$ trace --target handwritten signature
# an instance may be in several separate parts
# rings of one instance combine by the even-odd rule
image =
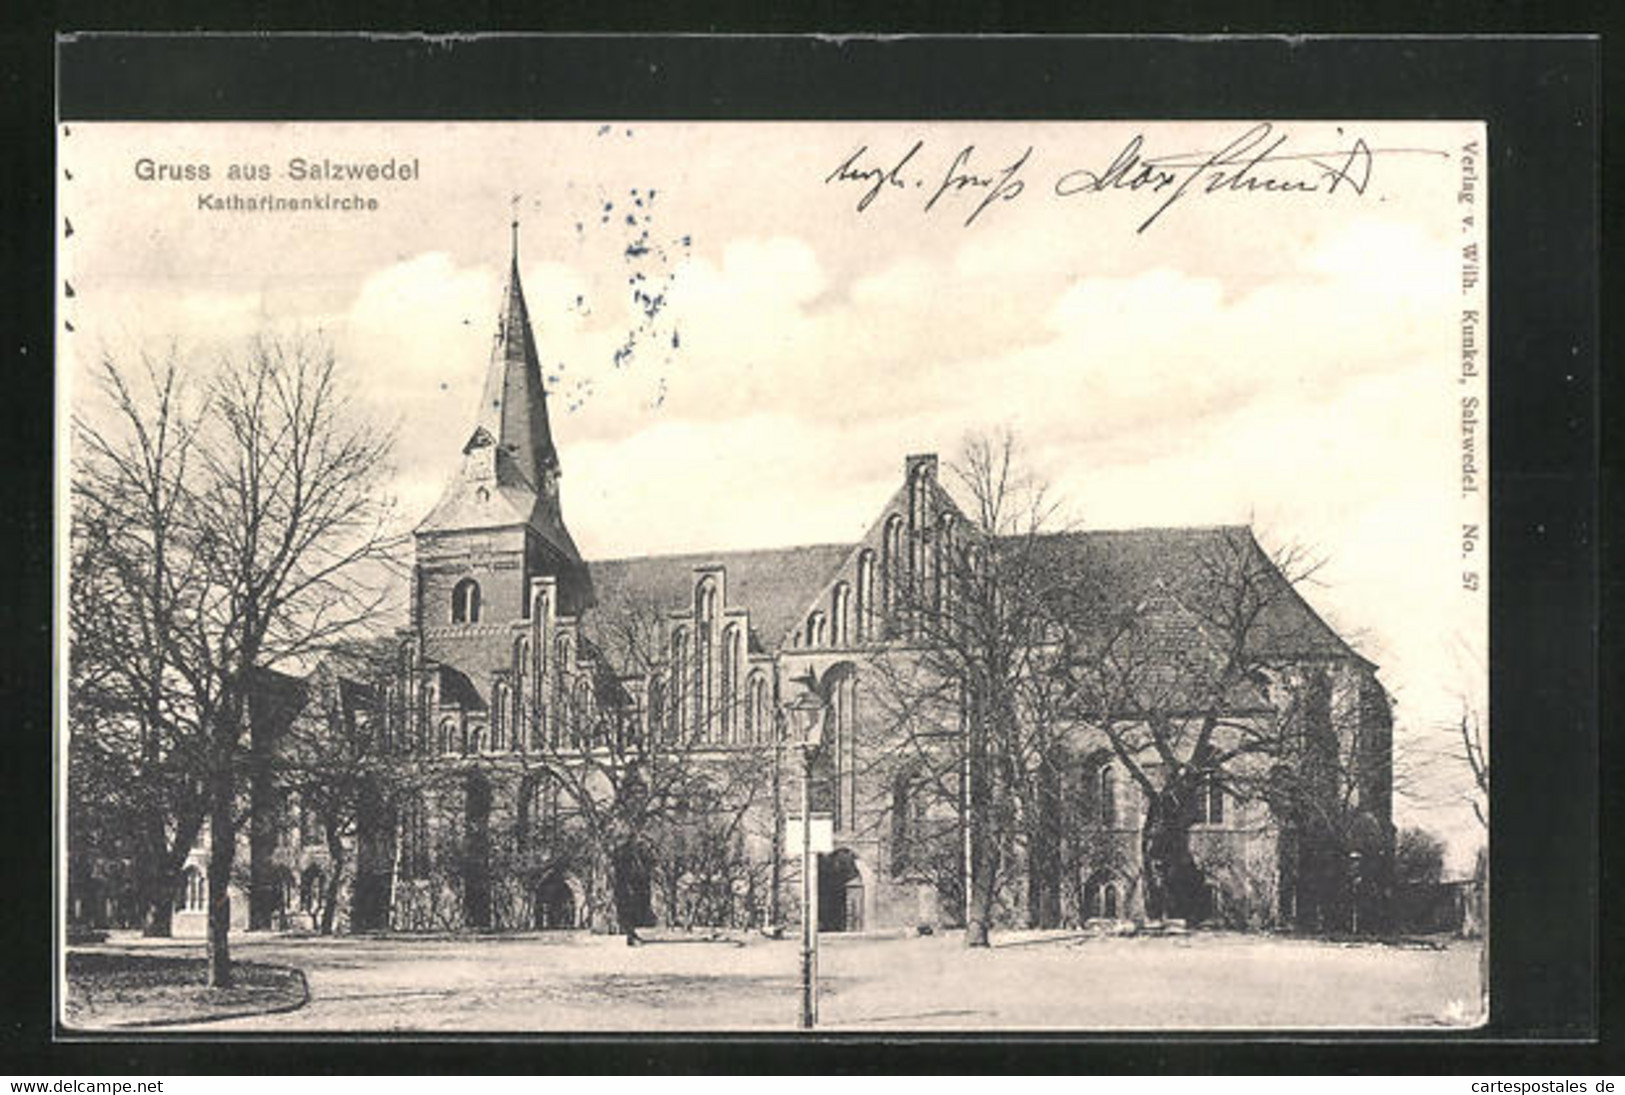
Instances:
[[[1149,194],[1156,202],[1135,230],[1143,234],[1175,205],[1190,198],[1223,193],[1285,196],[1348,194],[1357,197],[1366,194],[1378,154],[1417,153],[1447,156],[1441,149],[1374,149],[1359,135],[1332,151],[1288,151],[1289,134],[1264,121],[1253,125],[1214,151],[1150,154],[1143,134],[1134,134],[1105,167],[1074,167],[1055,176],[1049,192],[1058,199],[1122,192]],[[960,148],[939,174],[923,166],[925,142],[917,139],[903,154],[889,162],[874,155],[867,144],[861,145],[824,177],[824,184],[860,187],[855,209],[861,214],[889,192],[914,192],[923,197],[923,213],[952,205],[968,211],[961,222],[968,227],[990,209],[1016,200],[1028,191],[1028,180],[1022,177],[1035,159],[1032,145],[1001,166],[986,167],[987,156],[973,144]]]

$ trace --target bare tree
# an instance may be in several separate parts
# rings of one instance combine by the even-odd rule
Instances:
[[[356,856],[365,854],[368,823],[380,824],[403,789],[416,783],[409,758],[389,738],[381,688],[392,670],[393,652],[386,644],[361,641],[338,643],[298,685],[298,705],[286,728],[265,744],[257,761],[264,764],[273,793],[279,798],[296,796],[301,805],[302,822],[316,826],[327,855],[321,890],[316,896],[317,929],[323,934],[333,933],[345,883],[366,884],[357,873]],[[271,810],[267,821],[274,824],[279,811]],[[264,886],[265,878],[250,880]]]
[[[1385,839],[1356,805],[1381,782],[1386,743],[1379,726],[1369,736],[1339,731],[1332,718],[1333,671],[1353,657],[1300,601],[1297,589],[1322,565],[1299,547],[1266,554],[1248,529],[1234,528],[1204,534],[1182,558],[1161,560],[1145,574],[1103,583],[1114,567],[1090,565],[1056,620],[1066,631],[1064,666],[1077,719],[1100,733],[1145,800],[1141,852],[1146,910],[1151,918],[1204,916],[1209,893],[1191,850],[1189,831],[1216,795],[1268,802],[1288,830],[1285,840],[1303,842],[1297,861],[1342,869],[1342,851],[1358,846],[1380,849]],[[1338,882],[1325,879],[1324,890],[1338,891]]]
[[[915,550],[930,564],[889,578],[889,601],[879,622],[885,639],[870,660],[874,691],[898,748],[884,754],[887,780],[907,779],[914,795],[956,804],[963,843],[960,889],[965,905],[967,946],[986,946],[1005,881],[1025,872],[1029,923],[1051,926],[1059,921],[1063,815],[1060,764],[1065,727],[1054,660],[1060,650],[1051,615],[1056,602],[1077,579],[1068,560],[1046,549],[1057,509],[1044,484],[1023,471],[1014,436],[971,437],[950,471],[969,508],[968,514],[945,495],[932,501],[930,519],[914,522]],[[916,866],[942,865],[946,859],[937,846],[911,849]],[[934,845],[941,842],[941,829],[929,827]]]
[[[70,533],[69,686],[70,821],[70,857],[86,854],[99,834],[129,850],[145,935],[168,936],[181,868],[203,825],[206,803],[201,776],[208,720],[217,695],[212,682],[185,671],[186,641],[202,608],[208,579],[195,555],[192,486],[200,410],[183,383],[174,350],[161,362],[144,356],[130,378],[109,359],[100,363],[99,387],[109,406],[103,422],[76,417]]]
[[[105,546],[129,577],[86,600],[134,615],[147,629],[135,658],[160,666],[123,674],[148,688],[135,716],[170,733],[182,723],[191,730],[169,754],[179,760],[190,799],[156,871],[169,871],[176,848],[190,847],[199,800],[211,834],[208,894],[210,984],[229,986],[229,885],[233,871],[242,774],[261,671],[299,664],[333,642],[371,625],[387,594],[383,571],[397,541],[386,532],[387,507],[380,490],[391,445],[391,435],[355,418],[331,351],[315,343],[261,338],[216,367],[194,413],[183,411],[176,399],[179,370],[173,365],[153,374],[157,400],[149,407],[130,396],[119,367],[109,361],[103,368],[118,411],[107,433],[82,423],[86,459],[76,479],[90,534],[100,537],[112,513],[130,498],[144,507],[135,524]]]

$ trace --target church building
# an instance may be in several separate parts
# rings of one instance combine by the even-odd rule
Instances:
[[[388,670],[360,683],[346,670],[345,718],[369,720],[379,745],[408,772],[360,813],[346,864],[334,865],[316,841],[252,825],[256,927],[288,923],[288,910],[313,905],[308,875],[347,874],[337,922],[354,930],[621,928],[632,924],[766,926],[794,922],[800,889],[796,851],[784,849],[787,821],[798,814],[803,761],[789,713],[814,684],[824,709],[822,745],[812,763],[814,810],[829,817],[833,845],[818,861],[819,922],[823,931],[936,928],[964,923],[967,841],[960,774],[920,756],[919,739],[900,737],[894,653],[927,640],[907,619],[923,589],[938,607],[955,594],[946,552],[974,529],[941,483],[935,455],[900,456],[898,485],[858,540],[769,549],[585,560],[565,521],[562,459],[519,272],[516,240],[478,412],[447,462],[457,470],[415,531],[409,621],[390,650]],[[1392,845],[1389,703],[1371,665],[1338,637],[1292,589],[1284,590],[1263,629],[1277,673],[1236,704],[1252,720],[1285,719],[1285,695],[1317,697],[1332,756],[1346,761],[1324,791],[1359,818],[1370,878]],[[1051,852],[1056,889],[1045,920],[1071,924],[1144,918],[1144,788],[1104,736],[1080,727],[1064,746],[1070,764],[1057,785],[1063,828]],[[1188,831],[1210,918],[1242,926],[1311,923],[1298,891],[1318,868],[1266,795],[1216,783],[1204,785]],[[1247,528],[1073,532],[1050,537],[1052,549],[1087,567],[1103,589],[1165,601],[1174,642],[1206,641],[1181,603],[1205,552],[1216,547],[1263,556]],[[1016,876],[997,912],[1006,924],[1032,923],[1037,906]],[[1336,885],[1353,885],[1339,844]],[[185,900],[196,906],[202,883],[191,879]]]

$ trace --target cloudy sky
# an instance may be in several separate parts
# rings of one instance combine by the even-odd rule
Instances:
[[[82,371],[106,352],[121,358],[174,341],[200,362],[267,328],[330,339],[366,413],[398,429],[396,496],[411,522],[431,506],[472,426],[518,212],[522,274],[550,384],[568,524],[587,557],[844,540],[861,533],[900,478],[905,453],[935,451],[950,459],[968,432],[1012,428],[1077,525],[1098,528],[1252,522],[1266,543],[1304,543],[1329,558],[1309,598],[1382,671],[1406,743],[1439,742],[1466,697],[1483,707],[1484,596],[1461,591],[1459,460],[1460,156],[1476,125],[1280,124],[1253,149],[1313,157],[1256,164],[1253,176],[1322,182],[1321,193],[1207,192],[1203,174],[1144,231],[1137,230],[1174,188],[1056,194],[1056,181],[1103,174],[1137,134],[1142,158],[1215,152],[1244,135],[1248,124],[457,124],[421,125],[75,125],[61,136],[61,207],[75,229],[64,247],[64,403],[95,413]],[[257,213],[200,209],[200,195],[374,197],[376,211]],[[413,181],[312,183],[286,177],[292,159],[417,163]],[[1477,833],[1464,810],[1401,804],[1401,818],[1450,833],[1455,865],[1467,864]],[[1351,168],[1366,185],[1325,193],[1322,165],[1341,166],[1357,140],[1375,152]],[[838,170],[891,169],[919,145],[863,211],[856,208],[874,179],[840,179]],[[231,182],[231,165],[267,165],[270,182]],[[205,164],[208,182],[139,177]],[[955,174],[993,180],[989,187],[950,184],[929,212],[923,206]]]

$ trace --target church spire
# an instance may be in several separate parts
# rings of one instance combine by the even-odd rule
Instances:
[[[521,282],[518,255],[519,222],[516,215],[511,224],[511,254],[510,265],[477,423],[492,439],[514,469],[534,489],[543,490],[561,470],[551,432],[539,359]]]
[[[463,449],[463,465],[417,530],[420,536],[524,526],[540,554],[528,565],[527,574],[552,572],[567,580],[561,589],[576,605],[591,601],[590,583],[562,516],[558,485],[560,462],[551,432],[539,357],[521,282],[518,257],[518,217],[511,224],[511,251],[509,269],[475,426]]]

